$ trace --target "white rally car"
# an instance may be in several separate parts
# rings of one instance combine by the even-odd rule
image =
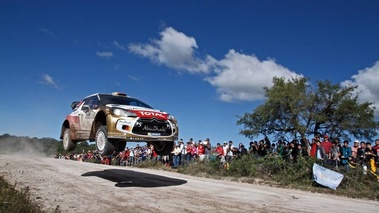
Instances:
[[[80,101],[76,101],[71,104],[73,112],[69,114],[63,122],[60,137],[63,141],[63,146],[66,151],[70,151],[74,149],[77,142],[86,140],[95,141],[98,152],[102,155],[108,155],[116,151],[122,151],[128,141],[139,142],[146,142],[154,145],[155,152],[159,155],[168,155],[172,150],[174,141],[178,139],[178,124],[176,119],[167,113],[153,108],[145,103],[135,98],[130,97],[123,93],[116,92],[111,94],[102,94],[98,93],[89,96]]]

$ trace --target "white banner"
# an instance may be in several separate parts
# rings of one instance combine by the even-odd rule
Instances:
[[[344,175],[326,168],[314,163],[313,166],[313,180],[322,185],[335,190],[338,187],[342,180],[344,176]]]

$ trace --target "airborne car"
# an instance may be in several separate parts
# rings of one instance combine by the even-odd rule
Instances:
[[[75,148],[77,142],[88,140],[95,142],[99,154],[104,155],[108,155],[113,153],[113,151],[123,151],[128,141],[139,142],[146,142],[154,145],[155,152],[159,155],[168,155],[172,150],[174,141],[178,139],[178,124],[176,119],[167,113],[153,108],[147,104],[135,98],[130,97],[124,93],[115,92],[110,94],[104,94],[98,93],[89,96],[80,101],[76,101],[71,104],[72,111],[63,122],[60,137],[63,141],[64,150],[71,151]]]

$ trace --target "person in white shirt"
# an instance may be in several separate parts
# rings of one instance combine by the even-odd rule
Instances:
[[[180,153],[178,157],[179,157],[178,162],[178,166],[183,165],[183,162],[185,158],[185,152],[186,150],[184,144],[183,139],[180,139],[179,144],[179,151]]]

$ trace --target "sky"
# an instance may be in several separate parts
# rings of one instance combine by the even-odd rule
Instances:
[[[190,137],[197,141],[210,138],[212,144],[231,140],[235,143],[248,144],[251,140],[238,133],[243,127],[236,124],[238,117],[251,112],[264,101],[263,87],[272,86],[272,77],[308,77],[311,84],[326,80],[343,85],[358,85],[362,100],[373,102],[377,108],[375,116],[379,118],[379,36],[379,1],[371,0],[358,1],[346,0],[311,1],[297,0],[289,1],[273,0],[253,1],[243,0],[225,1],[221,0],[193,1],[77,1],[35,1],[1,0],[0,5],[0,71],[2,80],[0,84],[0,109],[1,113],[0,134],[35,137],[49,137],[59,139],[61,127],[66,115],[71,112],[70,104],[94,93],[124,92],[176,117],[180,128],[179,138],[188,141]]]

